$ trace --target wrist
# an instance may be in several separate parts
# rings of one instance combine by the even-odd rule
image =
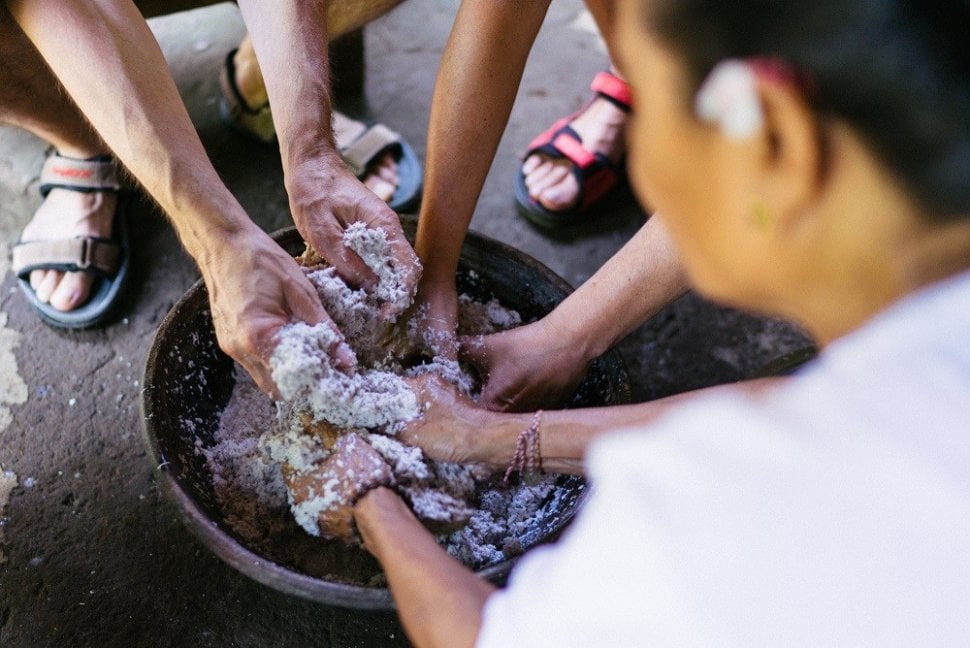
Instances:
[[[328,110],[326,118],[322,115],[318,118],[302,120],[300,124],[292,126],[289,132],[280,134],[280,154],[283,165],[284,182],[289,190],[290,181],[300,179],[300,172],[306,165],[325,170],[338,168],[342,170],[346,169],[334,139]]]
[[[533,413],[501,413],[488,411],[485,415],[486,421],[482,427],[482,432],[474,436],[473,450],[472,454],[475,462],[485,464],[494,469],[505,470],[514,456],[518,438],[523,429],[528,428],[532,420]]]
[[[239,206],[237,210],[228,210],[210,218],[200,217],[195,218],[184,227],[177,228],[179,237],[188,254],[196,261],[200,268],[205,268],[212,259],[222,257],[232,250],[237,248],[241,237],[248,237],[251,228],[256,227]]]
[[[561,363],[576,370],[587,365],[609,348],[607,343],[579,317],[575,317],[560,305],[546,316],[530,325],[538,327],[538,334],[533,337],[538,343],[545,354]]]
[[[215,273],[224,272],[237,273],[242,264],[250,261],[266,243],[272,243],[272,239],[256,225],[247,219],[243,222],[235,222],[222,224],[208,228],[203,235],[199,237],[193,249],[186,248],[195,261],[207,285],[212,289],[210,282]]]
[[[443,272],[439,269],[429,269],[422,260],[422,274],[418,283],[418,293],[426,301],[434,302],[443,300],[454,301],[457,293],[457,288],[455,272]]]
[[[357,501],[353,508],[355,524],[366,548],[370,553],[379,558],[381,551],[381,539],[383,535],[381,531],[391,525],[399,524],[409,519],[417,521],[413,513],[400,496],[388,487],[378,487],[368,492]]]

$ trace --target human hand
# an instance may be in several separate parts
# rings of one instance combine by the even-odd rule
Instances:
[[[339,437],[327,458],[309,470],[300,472],[290,469],[284,469],[284,476],[292,501],[297,508],[305,504],[308,509],[318,514],[315,522],[321,536],[328,539],[339,539],[349,544],[358,541],[354,520],[354,506],[359,499],[372,489],[392,484],[394,480],[391,468],[377,451],[357,433],[348,433]],[[326,497],[325,507],[319,508],[315,498]]]
[[[416,394],[422,413],[419,417],[410,421],[398,435],[399,440],[407,444],[419,447],[429,457],[438,461],[454,463],[476,463],[482,461],[476,441],[482,440],[490,412],[477,407],[471,399],[459,393],[456,387],[434,373],[406,379],[410,387]]]
[[[414,342],[420,350],[432,356],[440,356],[450,360],[458,359],[458,344],[456,335],[458,306],[458,299],[453,277],[442,279],[426,274],[421,280],[414,304],[410,312],[410,320],[418,338]]]
[[[585,376],[589,363],[583,354],[582,345],[576,344],[567,337],[549,330],[544,319],[530,324],[486,336],[467,336],[460,339],[460,354],[462,359],[472,365],[484,379],[479,405],[497,411],[526,411],[559,406],[571,395]]]
[[[404,234],[397,214],[347,170],[340,156],[334,153],[305,160],[295,167],[287,171],[285,179],[295,225],[305,240],[336,269],[337,273],[352,286],[371,290],[376,286],[377,276],[356,253],[344,245],[343,237],[345,229],[356,222],[362,222],[370,228],[381,229],[386,234],[390,247],[391,264],[400,272],[402,285],[410,294],[414,294],[421,271],[420,262]],[[389,321],[401,313],[402,304],[386,303],[379,316]]]
[[[376,487],[360,497],[354,507],[354,515],[358,532],[361,537],[364,548],[373,554],[379,545],[375,540],[379,535],[379,529],[390,529],[398,530],[403,523],[410,530],[419,530],[426,534],[425,528],[412,511],[410,507],[398,493],[386,487]],[[400,536],[395,536],[395,540],[400,540]]]
[[[222,350],[244,367],[261,389],[278,399],[279,393],[272,379],[269,359],[276,345],[276,337],[281,327],[298,319],[310,324],[332,323],[313,287],[295,261],[258,227],[251,223],[239,231],[219,239],[219,247],[198,261],[207,289],[216,336]],[[330,349],[335,366],[348,371],[356,366],[355,356],[338,332],[337,340]]]

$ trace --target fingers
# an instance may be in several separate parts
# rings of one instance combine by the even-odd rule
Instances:
[[[267,363],[256,356],[248,358],[246,362],[240,361],[240,363],[254,381],[259,389],[270,396],[274,400],[280,400],[282,397],[276,385],[271,376],[271,371]]]
[[[350,285],[357,288],[371,289],[376,285],[378,280],[377,276],[363,261],[357,254],[345,245],[343,240],[344,232],[343,224],[339,222],[334,218],[323,219],[320,224],[302,233],[316,251],[328,261],[336,270],[339,275]]]
[[[482,384],[481,394],[478,402],[480,406],[495,411],[507,411],[514,403],[504,396],[502,386],[491,380],[490,367],[490,356],[486,336],[478,335],[474,336],[460,336],[459,341],[459,358],[464,362],[472,366],[478,374]]]
[[[351,372],[355,370],[357,365],[356,355],[346,342],[343,335],[324,308],[308,280],[304,279],[300,282],[287,283],[287,302],[293,319],[303,321],[311,325],[323,323],[335,333],[335,341],[328,350],[328,354],[333,359],[335,367],[346,372]]]

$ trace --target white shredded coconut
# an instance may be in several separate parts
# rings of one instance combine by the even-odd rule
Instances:
[[[272,376],[284,400],[274,406],[240,368],[231,400],[223,412],[214,445],[197,444],[210,469],[216,497],[234,531],[246,539],[289,544],[286,527],[295,523],[311,536],[319,536],[321,520],[346,505],[347,492],[362,483],[390,483],[406,498],[417,515],[437,531],[450,552],[473,567],[482,567],[517,553],[517,540],[509,534],[520,534],[550,492],[552,481],[529,497],[518,494],[533,487],[507,485],[498,480],[487,481],[479,468],[429,461],[419,448],[407,446],[393,436],[422,410],[403,377],[435,373],[473,397],[477,388],[475,377],[455,361],[439,357],[411,367],[404,364],[418,347],[412,319],[405,328],[381,318],[387,303],[402,312],[414,297],[406,288],[401,269],[394,267],[386,234],[358,223],[347,229],[344,240],[378,276],[377,288],[368,291],[351,289],[331,268],[316,266],[305,269],[327,311],[357,358],[357,370],[350,374],[335,367],[332,357],[340,337],[330,325],[294,323],[282,328],[271,361]],[[483,303],[463,294],[459,298],[459,334],[487,334],[521,324],[521,317],[493,299]],[[370,454],[364,464],[348,466],[335,446],[352,442],[366,444]],[[186,424],[186,430],[194,434],[196,426]]]
[[[329,351],[337,339],[331,328],[324,324],[310,325],[300,322],[285,326],[280,332],[277,346],[271,357],[272,376],[285,400],[292,402],[297,411],[309,411],[316,421],[325,420],[341,428],[376,428],[408,421],[420,413],[415,395],[400,376],[381,370],[364,370],[350,376],[334,367]]]

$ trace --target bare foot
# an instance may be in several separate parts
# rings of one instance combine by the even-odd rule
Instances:
[[[113,192],[93,192],[87,193],[58,188],[53,188],[21,234],[22,241],[50,240],[86,236],[110,237],[118,196]],[[46,270],[36,270],[30,273],[30,284],[38,299],[61,311],[70,311],[80,306],[88,299],[94,278],[90,273]]]
[[[539,152],[528,157],[521,166],[530,196],[548,210],[555,212],[571,209],[579,202],[580,187],[572,169],[572,162],[563,158],[554,159]],[[613,103],[599,96],[569,124],[579,134],[584,148],[590,151],[603,154],[614,163],[618,163],[624,152],[624,130],[628,115]]]

